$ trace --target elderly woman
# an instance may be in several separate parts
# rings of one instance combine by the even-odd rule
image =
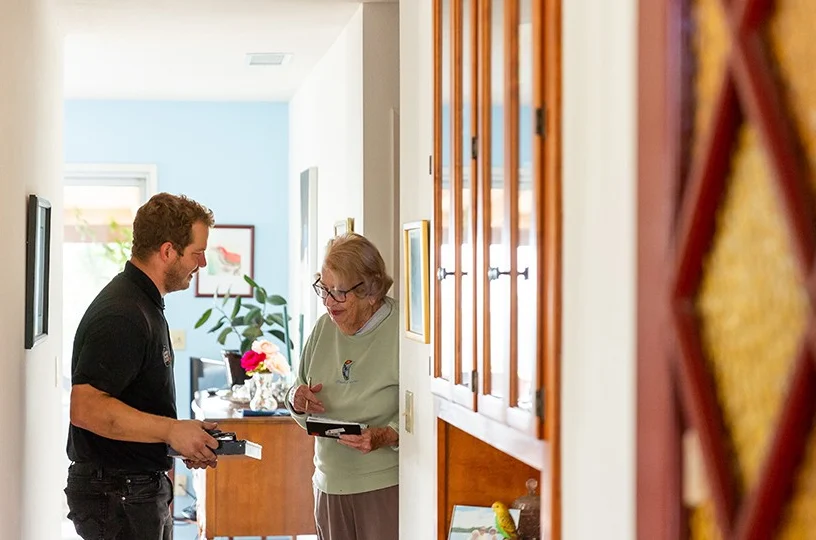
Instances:
[[[289,394],[288,407],[296,421],[303,427],[309,414],[368,424],[361,435],[341,435],[339,439],[315,437],[315,472],[313,477],[317,534],[320,540],[398,540],[398,517],[399,365],[398,356],[399,316],[396,301],[386,295],[394,280],[387,274],[382,256],[374,245],[360,234],[348,233],[329,241],[322,269],[312,286],[328,311],[317,322],[304,347],[296,382]]]

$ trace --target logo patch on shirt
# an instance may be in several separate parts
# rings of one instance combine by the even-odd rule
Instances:
[[[350,375],[350,371],[353,361],[349,359],[345,361],[342,367],[342,376],[345,381],[349,381]]]
[[[162,355],[164,364],[166,367],[170,367],[172,362],[172,358],[171,354],[166,345],[162,345]]]

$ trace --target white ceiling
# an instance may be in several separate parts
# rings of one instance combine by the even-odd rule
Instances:
[[[59,0],[59,12],[65,37],[64,52],[64,92],[66,98],[113,99],[224,100],[288,100],[335,40],[362,2],[393,2],[397,0]],[[246,53],[279,52],[292,53],[292,59],[284,66],[248,66]]]

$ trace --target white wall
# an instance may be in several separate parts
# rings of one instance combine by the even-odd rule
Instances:
[[[428,158],[433,152],[433,96],[432,77],[433,69],[432,0],[403,0],[400,4],[400,157],[400,219],[404,222],[426,219],[431,220],[433,216],[433,177],[428,170]],[[433,346],[402,338],[400,350],[401,359],[400,379],[401,393],[414,392],[414,434],[408,434],[402,430],[400,444],[400,529],[404,538],[436,539],[436,427],[428,368]]]
[[[564,166],[563,353],[563,514],[565,539],[588,539],[630,540],[635,538],[635,433],[636,159],[636,102],[637,46],[636,33],[637,1],[571,0],[563,3]]]
[[[563,536],[564,540],[635,539],[634,519],[635,397],[635,152],[636,0],[572,0],[563,2],[563,164],[564,204],[563,419]],[[401,220],[430,218],[432,210],[432,184],[427,172],[427,159],[432,150],[431,26],[432,18],[431,0],[400,2],[401,126]],[[401,386],[416,393],[415,436],[403,435],[401,442],[401,529],[418,538],[435,538],[436,482],[435,426],[428,381],[428,347],[404,340],[401,349]]]
[[[364,82],[363,88],[364,118],[364,177],[363,210],[360,229],[380,250],[395,279],[398,275],[399,253],[396,234],[399,217],[399,192],[398,175],[394,175],[396,164],[392,161],[394,140],[399,138],[394,130],[399,128],[394,115],[399,105],[399,70],[394,67],[399,65],[399,42],[396,38],[399,34],[398,4],[374,4],[364,6],[363,42]]]
[[[322,259],[323,247],[331,236],[334,222],[341,219],[362,215],[363,159],[363,84],[362,39],[363,11],[362,7],[357,10],[332,46],[305,80],[289,104],[289,121],[290,231],[300,231],[300,173],[311,167],[317,167],[318,199],[318,260]],[[290,292],[288,296],[294,312],[303,313],[303,291],[309,287],[308,276],[300,275],[300,232],[290,236],[289,250],[290,270],[289,282]],[[310,324],[307,320],[304,332],[308,335]]]
[[[0,358],[0,428],[4,441],[0,476],[0,539],[52,540],[59,537],[61,497],[67,471],[63,467],[65,441],[61,437],[61,415],[59,357],[61,346],[60,316],[62,308],[61,257],[62,230],[61,149],[62,107],[61,74],[61,40],[57,34],[48,0],[0,0],[0,50],[4,51],[0,65],[0,188],[4,194],[0,202],[0,250],[4,255],[3,269],[0,273],[0,342],[5,346]],[[24,349],[25,263],[26,210],[27,195],[35,192],[53,204],[50,297],[51,326],[47,340],[30,351]]]
[[[326,243],[332,236],[334,222],[350,217],[355,218],[355,231],[368,236],[382,252],[391,273],[396,276],[394,242],[400,212],[395,207],[396,191],[391,156],[391,111],[398,108],[399,87],[398,22],[397,4],[361,4],[336,41],[291,99],[289,112],[290,134],[290,231],[300,231],[300,173],[310,167],[318,167],[318,251],[320,260]],[[300,311],[300,292],[311,285],[300,276],[297,264],[290,268],[290,296],[295,311]],[[290,260],[299,262],[299,235],[290,235]]]

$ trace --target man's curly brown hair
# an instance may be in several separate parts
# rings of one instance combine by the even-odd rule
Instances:
[[[150,198],[150,200],[138,209],[133,224],[133,235],[132,254],[134,258],[143,261],[147,260],[151,254],[158,252],[162,244],[166,242],[171,242],[175,250],[180,254],[192,243],[192,228],[195,223],[200,222],[212,228],[215,223],[212,211],[199,203],[182,195],[178,196],[167,193],[159,193]]]

